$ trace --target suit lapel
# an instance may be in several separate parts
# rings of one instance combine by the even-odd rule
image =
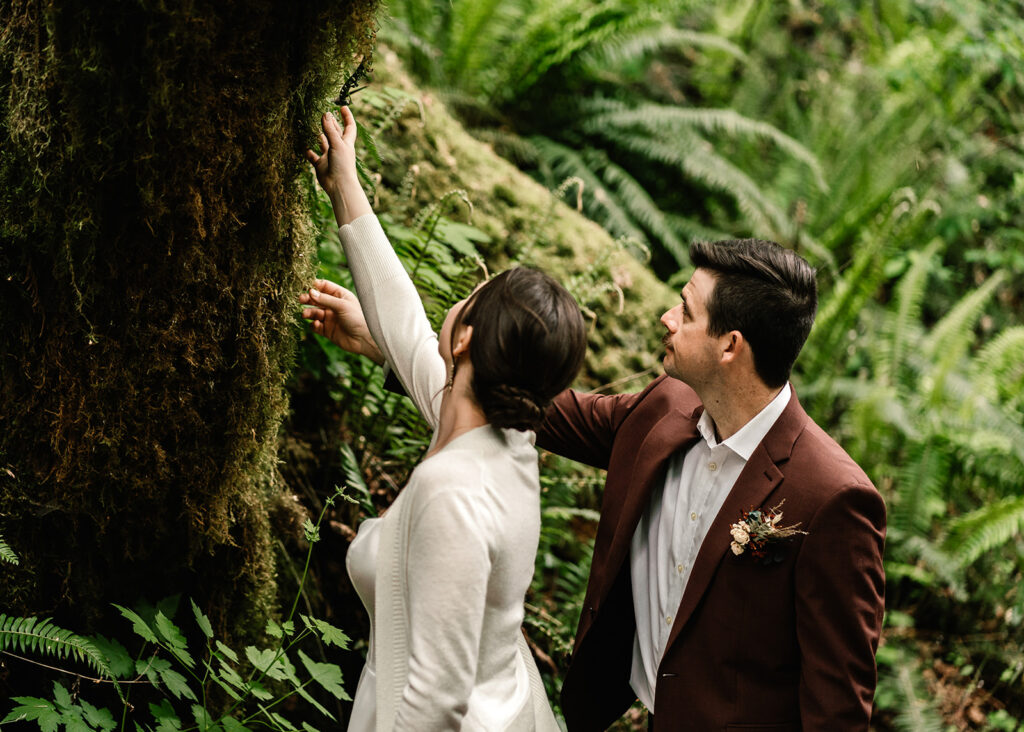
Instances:
[[[691,415],[675,409],[662,417],[649,432],[637,451],[632,468],[627,476],[628,484],[620,491],[621,503],[617,506],[605,506],[601,511],[607,515],[619,516],[606,558],[601,564],[602,587],[597,597],[603,599],[613,584],[629,551],[631,540],[642,515],[649,503],[654,487],[664,478],[669,458],[676,452],[694,441],[698,436],[696,425],[702,411],[699,407]]]
[[[761,506],[784,478],[778,465],[789,459],[795,440],[803,430],[807,417],[799,403],[794,390],[786,408],[753,453],[735,483],[712,524],[700,548],[674,621],[666,647],[666,651],[670,648],[692,615],[694,610],[708,588],[721,562],[728,552],[731,541],[730,530],[731,524],[739,521],[743,511]]]

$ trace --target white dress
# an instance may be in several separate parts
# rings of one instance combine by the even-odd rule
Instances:
[[[348,730],[364,732],[371,730],[557,730],[537,672],[522,635],[523,600],[533,575],[540,525],[539,478],[533,433],[496,429],[487,425],[460,435],[415,467],[408,484],[382,519],[366,519],[348,551],[347,566],[354,586],[371,617],[370,648],[356,693]],[[374,216],[368,215],[341,229],[341,236],[370,331],[408,393],[431,426],[437,428],[445,368],[418,295]]]

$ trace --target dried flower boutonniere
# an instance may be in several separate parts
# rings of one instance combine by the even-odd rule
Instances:
[[[766,563],[782,561],[782,553],[776,550],[782,541],[798,534],[807,534],[806,531],[798,530],[799,523],[788,526],[780,526],[783,515],[780,510],[784,500],[771,509],[753,509],[743,512],[740,522],[732,524],[730,531],[732,538],[730,547],[734,555],[740,555],[749,549],[752,556]]]

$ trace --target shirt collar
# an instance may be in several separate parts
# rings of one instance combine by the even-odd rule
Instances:
[[[721,443],[747,461],[787,406],[791,396],[791,387],[787,382],[776,397],[738,431]],[[705,408],[697,424],[697,428],[710,448],[718,446],[714,425],[710,416]]]

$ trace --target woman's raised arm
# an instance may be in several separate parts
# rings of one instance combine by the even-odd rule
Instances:
[[[406,391],[432,428],[437,426],[442,391],[446,378],[446,367],[438,351],[437,337],[431,328],[416,288],[391,246],[372,209],[358,179],[354,147],[356,136],[355,120],[346,106],[340,111],[345,124],[344,131],[332,114],[324,114],[320,154],[306,151],[321,185],[330,197],[340,229],[340,235],[370,338],[358,338],[355,343],[361,353],[374,357],[370,343],[374,344],[397,375]],[[319,320],[326,336],[328,311],[335,315],[337,325],[345,327],[345,317],[355,317],[349,302],[332,292],[322,292],[314,288],[300,298],[315,322]]]

